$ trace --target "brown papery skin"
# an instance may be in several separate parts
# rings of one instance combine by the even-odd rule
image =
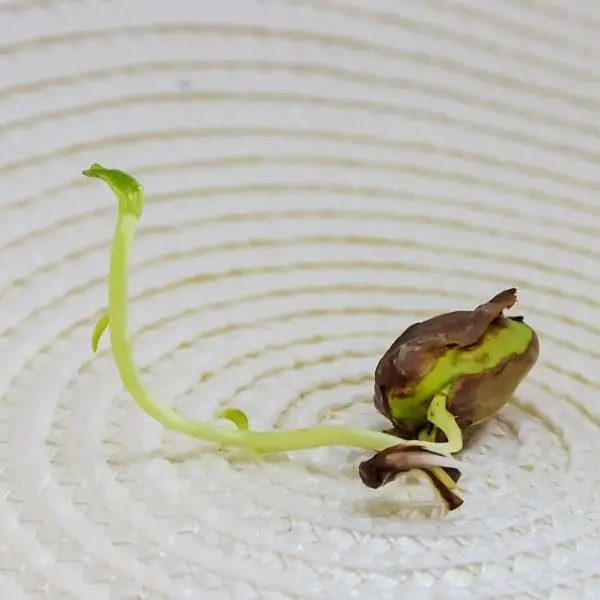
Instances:
[[[510,319],[523,320],[519,317],[504,317],[503,311],[513,306],[517,300],[515,287],[501,292],[485,303],[470,311],[455,311],[436,316],[410,326],[394,342],[380,360],[375,371],[374,403],[379,412],[393,422],[388,402],[389,395],[399,398],[410,396],[423,377],[432,369],[439,357],[451,349],[474,347],[490,329],[504,327]],[[465,434],[465,442],[470,436],[470,428],[494,415],[508,402],[518,386],[537,361],[539,353],[539,340],[534,331],[528,350],[520,355],[511,355],[492,370],[463,377],[456,381],[447,401],[447,409],[457,417],[457,423]],[[395,422],[393,432],[407,439],[415,439],[420,431],[408,429]],[[444,441],[445,437],[441,433],[439,441]]]
[[[436,462],[435,457],[442,461],[444,457],[421,447],[398,445],[381,451],[371,458],[361,463],[359,467],[359,472],[362,482],[368,487],[376,489],[392,481],[400,474],[415,469],[421,470],[432,482],[449,510],[455,510],[463,504],[463,500],[442,480],[438,477],[431,464]],[[441,467],[446,474],[454,481],[458,480],[460,473],[454,468]]]
[[[537,334],[533,332],[532,339],[527,351],[518,355],[511,355],[490,371],[483,373],[466,376],[461,378],[455,383],[447,400],[447,405],[449,412],[456,416],[457,425],[464,431],[473,426],[483,422],[496,414],[511,398],[519,385],[535,364],[539,355],[539,340]]]

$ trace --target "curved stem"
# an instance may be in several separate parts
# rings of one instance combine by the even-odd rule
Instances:
[[[427,418],[433,425],[444,433],[447,439],[447,442],[437,444],[437,452],[444,453],[453,454],[461,451],[463,447],[463,438],[462,431],[456,423],[455,417],[447,410],[446,403],[449,389],[441,392],[434,397],[429,406]]]
[[[377,451],[403,443],[416,445],[440,452],[443,444],[415,441],[403,441],[394,436],[376,431],[342,427],[322,426],[302,429],[261,432],[247,430],[243,428],[230,429],[188,419],[169,407],[154,400],[144,386],[134,359],[129,330],[128,301],[129,262],[137,223],[143,209],[143,192],[139,182],[122,171],[106,169],[95,163],[82,173],[86,176],[99,178],[109,185],[119,201],[119,212],[112,245],[109,278],[109,295],[108,316],[98,328],[108,325],[114,359],[124,386],[136,402],[146,413],[169,429],[177,431],[192,437],[219,444],[244,447],[263,452],[278,452],[314,448],[324,446],[352,446]]]

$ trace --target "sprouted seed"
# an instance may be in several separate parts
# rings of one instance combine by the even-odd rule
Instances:
[[[361,479],[367,487],[376,488],[393,480],[400,473],[415,469],[423,471],[429,478],[448,508],[452,510],[463,504],[455,488],[461,474],[462,463],[450,456],[463,449],[463,432],[495,414],[506,402],[537,359],[538,345],[536,333],[519,318],[504,317],[502,311],[516,302],[516,290],[507,290],[473,311],[462,311],[445,314],[411,326],[396,340],[378,364],[375,375],[375,407],[392,422],[393,430],[386,432],[338,426],[324,426],[287,430],[256,431],[251,429],[247,415],[238,408],[228,408],[215,415],[215,420],[226,419],[235,424],[234,428],[215,423],[192,420],[154,398],[142,382],[134,357],[129,329],[129,305],[128,292],[130,259],[137,225],[143,211],[144,195],[142,186],[130,174],[94,164],[82,174],[105,181],[118,199],[118,215],[111,248],[108,282],[108,309],[95,326],[90,343],[95,353],[103,333],[108,329],[113,357],[124,387],[141,409],[168,429],[215,444],[242,447],[262,453],[274,453],[330,446],[357,447],[376,453],[358,467]]]

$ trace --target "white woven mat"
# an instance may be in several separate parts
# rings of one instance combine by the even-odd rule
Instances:
[[[600,241],[600,67],[599,4],[591,1],[299,0],[99,1],[6,0],[0,4],[0,165],[2,216],[0,223],[0,598],[64,600],[261,599],[321,598],[477,600],[491,598],[575,600],[600,598],[600,473],[597,464],[600,447]],[[123,392],[106,337],[95,357],[88,346],[93,325],[106,306],[108,260],[117,204],[107,187],[79,175],[92,161],[133,173],[148,192],[134,251],[131,288],[132,331],[137,359],[154,394],[192,417],[210,421],[221,406],[246,409],[254,429],[289,428],[321,423],[381,428],[386,424],[371,405],[372,372],[383,350],[412,321],[444,311],[473,307],[509,285],[520,288],[519,309],[540,332],[541,360],[509,405],[463,458],[479,468],[461,480],[464,507],[446,516],[429,484],[417,479],[372,490],[361,485],[356,465],[370,453],[337,447],[260,459],[242,451],[220,450],[162,429]]]

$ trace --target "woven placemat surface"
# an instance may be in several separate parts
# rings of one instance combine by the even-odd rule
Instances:
[[[80,1],[6,0],[0,3],[0,182],[0,598],[8,600],[277,600],[318,598],[375,600],[596,599],[600,597],[600,473],[596,465],[600,446],[600,176],[600,13],[596,2],[325,0]],[[194,418],[211,422],[223,407],[240,407],[256,430],[326,424],[385,428],[372,402],[373,368],[389,344],[412,322],[449,310],[472,309],[506,287],[519,288],[518,310],[540,333],[541,358],[517,394],[461,457],[474,468],[459,481],[465,505],[448,514],[428,482],[414,477],[372,491],[361,483],[356,467],[370,452],[338,447],[268,456],[213,446],[166,430],[141,411],[122,386],[106,335],[95,356],[90,349],[91,329],[106,307],[110,246],[118,210],[108,187],[80,175],[93,162],[128,171],[143,184],[147,199],[131,259],[131,334],[144,382],[161,401]]]

